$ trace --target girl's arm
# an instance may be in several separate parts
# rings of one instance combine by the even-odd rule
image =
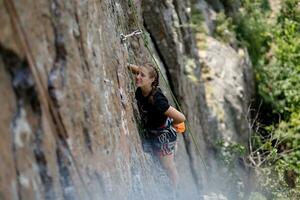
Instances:
[[[137,74],[139,71],[139,66],[132,64],[128,63],[127,66],[130,71],[134,74]]]
[[[166,115],[174,120],[173,121],[174,124],[178,124],[185,121],[186,119],[184,115],[176,109],[173,107],[171,105],[165,113],[165,115]]]

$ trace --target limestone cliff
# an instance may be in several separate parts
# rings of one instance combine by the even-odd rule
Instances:
[[[0,147],[0,199],[163,199],[167,197],[164,192],[167,179],[163,172],[149,154],[143,152],[139,126],[139,117],[134,98],[134,87],[132,78],[126,68],[127,62],[140,64],[155,58],[160,67],[188,120],[189,131],[179,139],[176,161],[180,177],[179,199],[200,199],[204,193],[226,186],[226,173],[220,172],[216,143],[219,138],[247,144],[247,121],[243,118],[253,91],[251,73],[251,64],[247,59],[247,54],[240,56],[236,50],[211,38],[207,39],[207,49],[198,51],[196,41],[190,26],[190,11],[192,5],[190,1],[172,0],[156,1],[152,0],[132,1],[113,1],[109,0],[95,1],[72,0],[64,1],[51,0],[33,1],[0,0],[0,86],[2,94],[0,100],[2,111],[0,115],[1,138]],[[137,30],[139,25],[145,34],[134,36],[122,41],[121,33],[125,35]],[[236,164],[242,182],[246,185],[247,171]],[[201,75],[201,69],[210,72],[212,82],[206,83]],[[172,99],[167,84],[162,79],[161,84],[165,93]],[[225,196],[230,197],[236,187],[232,187],[230,192],[223,190]],[[213,6],[199,0],[199,4],[213,10]],[[223,4],[218,1],[214,1],[216,7]],[[219,59],[226,56],[225,62]]]

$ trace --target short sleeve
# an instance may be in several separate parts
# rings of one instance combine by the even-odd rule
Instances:
[[[156,109],[159,113],[163,114],[168,110],[170,106],[168,100],[163,93],[159,90],[155,95],[155,98],[154,105]]]
[[[137,88],[135,92],[135,96],[136,100],[140,100],[141,96],[141,89],[139,88]]]

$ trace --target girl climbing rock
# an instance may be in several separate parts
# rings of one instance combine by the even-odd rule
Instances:
[[[128,68],[136,75],[136,84],[137,88],[135,93],[135,97],[140,111],[144,127],[146,131],[146,136],[150,144],[155,156],[157,156],[163,168],[170,179],[172,184],[176,187],[178,182],[178,175],[174,160],[174,153],[177,136],[176,129],[181,132],[184,132],[184,126],[185,116],[175,108],[169,105],[169,102],[158,86],[159,84],[159,74],[157,69],[151,64],[148,63],[140,66],[128,64]]]

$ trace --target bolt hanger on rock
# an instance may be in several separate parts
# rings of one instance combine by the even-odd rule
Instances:
[[[123,42],[127,40],[127,38],[134,36],[137,36],[143,33],[142,30],[135,30],[135,31],[129,34],[126,35],[122,34],[124,33],[120,34],[121,40]]]

